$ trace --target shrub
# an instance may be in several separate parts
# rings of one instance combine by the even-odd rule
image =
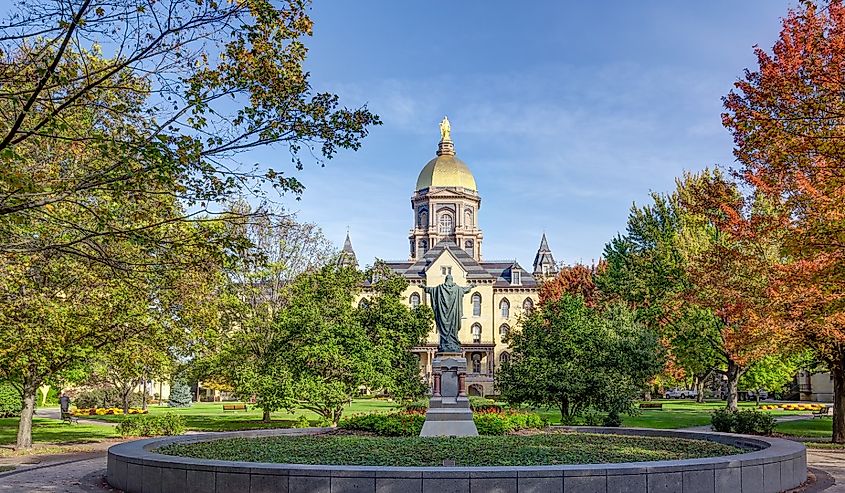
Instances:
[[[773,416],[763,412],[754,410],[731,411],[725,410],[717,410],[712,413],[711,418],[711,423],[714,430],[719,432],[749,434],[756,434],[771,435],[774,429],[776,422]]]
[[[477,413],[472,416],[480,435],[502,435],[516,431],[526,429],[539,429],[544,427],[548,424],[538,415],[533,413],[511,412],[506,412],[494,413],[491,412],[487,413]]]
[[[174,380],[172,384],[168,405],[170,407],[189,407],[192,402],[192,397],[190,389],[187,384],[180,380]]]
[[[310,427],[310,423],[306,416],[302,415],[293,423],[292,427],[295,428],[306,428]]]
[[[113,387],[95,387],[79,392],[76,396],[72,398],[72,403],[80,408],[122,408],[123,402],[118,390]],[[143,394],[139,392],[135,392],[130,395],[129,402],[129,407],[140,407],[142,404]]]
[[[16,417],[20,415],[21,407],[21,397],[17,390],[10,384],[3,381],[0,385],[0,417],[6,418],[9,417]]]
[[[183,433],[185,429],[185,422],[182,416],[170,413],[159,415],[154,415],[144,414],[129,416],[119,423],[116,429],[119,434],[124,437],[137,436],[150,436],[177,435]]]
[[[429,404],[427,399],[420,400],[408,402],[403,405],[403,409],[406,411],[421,413],[425,413],[427,410]]]
[[[732,432],[734,425],[734,412],[724,409],[720,409],[714,411],[711,415],[711,423],[714,431],[728,433]]]
[[[610,427],[620,427],[622,424],[622,419],[618,411],[612,410],[604,417],[602,422],[603,426]]]

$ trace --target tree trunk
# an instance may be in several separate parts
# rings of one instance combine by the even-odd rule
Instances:
[[[705,381],[709,375],[709,373],[702,378],[696,377],[695,388],[697,394],[695,400],[698,403],[704,403],[704,393]]]
[[[38,384],[25,376],[25,380],[22,387],[22,397],[21,402],[22,406],[15,450],[28,449],[32,447],[32,424],[35,407],[36,395]]]
[[[561,415],[561,424],[569,424],[569,415],[570,415],[568,399],[564,399],[559,404]]]
[[[726,408],[731,411],[738,411],[738,382],[741,375],[741,367],[732,360],[728,360],[728,367],[726,372],[728,391]]]
[[[142,410],[147,410],[147,401],[146,397],[147,395],[146,390],[147,378],[145,374],[142,381]]]
[[[756,403],[757,407],[761,406],[760,405],[760,389],[757,389],[755,393]]]
[[[270,422],[271,418],[271,413],[269,409],[265,408],[264,410],[263,408],[263,414],[262,421],[266,422]]]
[[[647,401],[651,401],[652,399],[652,394],[650,388],[644,394],[644,400]]]
[[[832,441],[834,443],[845,443],[845,365],[843,359],[845,359],[845,355],[840,355],[837,365],[831,365],[830,370],[833,377],[834,386],[833,405],[834,411]]]

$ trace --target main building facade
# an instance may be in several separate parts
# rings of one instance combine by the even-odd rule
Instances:
[[[501,341],[507,333],[517,328],[520,315],[533,309],[538,304],[538,288],[543,279],[554,275],[559,271],[543,234],[531,271],[523,269],[516,261],[485,260],[482,255],[483,233],[479,226],[480,197],[475,180],[467,165],[456,156],[448,122],[445,118],[441,125],[441,138],[435,158],[425,165],[419,175],[411,201],[413,225],[409,233],[409,258],[404,261],[387,261],[391,270],[407,279],[410,284],[403,297],[410,306],[429,303],[423,288],[443,284],[446,275],[451,274],[458,285],[473,284],[477,287],[464,297],[463,318],[459,335],[468,366],[467,387],[470,395],[488,395],[494,393],[494,378],[498,365],[510,357],[509,347]],[[421,372],[430,383],[431,363],[437,350],[438,334],[433,326],[425,344],[413,349],[419,358]],[[354,252],[348,235],[339,261],[349,264],[357,264]]]

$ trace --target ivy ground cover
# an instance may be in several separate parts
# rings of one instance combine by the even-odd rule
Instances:
[[[172,444],[158,449],[159,453],[197,458],[257,462],[306,464],[395,466],[441,466],[445,460],[454,461],[456,466],[514,466],[603,463],[689,459],[742,453],[742,449],[713,442],[672,438],[648,437],[576,433],[541,433],[529,435],[486,436],[455,438],[409,437],[382,437],[347,435],[281,436],[272,437],[224,439],[207,442],[184,444]]]

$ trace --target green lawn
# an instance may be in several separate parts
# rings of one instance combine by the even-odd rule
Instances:
[[[832,439],[832,424],[833,420],[830,418],[817,418],[815,419],[809,419],[779,423],[775,428],[775,432],[780,434],[798,437],[819,438],[823,438]]]
[[[152,414],[172,413],[182,415],[185,419],[187,429],[195,431],[229,431],[268,428],[289,427],[299,416],[304,415],[315,425],[319,419],[318,415],[309,411],[299,411],[295,413],[275,412],[271,414],[271,421],[267,423],[261,421],[263,411],[249,404],[248,411],[223,411],[223,403],[204,403],[195,403],[186,408],[172,408],[165,406],[150,406],[148,411]],[[387,411],[397,408],[396,403],[381,399],[359,399],[352,402],[344,411],[344,415],[382,411]],[[125,418],[121,415],[89,416],[90,419],[114,422],[119,422]]]
[[[96,425],[80,424],[67,424],[55,419],[35,417],[33,421],[33,443],[38,444],[73,444],[90,443],[112,438],[118,438],[113,427]],[[0,445],[7,445],[14,444],[16,440],[19,418],[1,418],[0,423]]]
[[[448,439],[425,437],[375,437],[330,435],[316,436],[291,436],[225,439],[191,444],[169,445],[157,450],[167,454],[212,459],[285,463],[395,466],[439,466],[446,460],[453,460],[457,466],[497,466],[574,464],[685,459],[726,455],[738,453],[740,449],[713,442],[672,438],[636,437],[574,433],[549,433],[551,434],[465,437]]]
[[[674,429],[707,425],[711,423],[710,416],[713,410],[725,408],[725,401],[716,400],[698,403],[692,400],[656,400],[651,402],[659,402],[663,403],[663,409],[642,409],[634,416],[623,415],[623,427],[639,427],[665,429]],[[560,411],[538,411],[551,423],[560,423]],[[740,402],[740,408],[756,409],[756,402]],[[782,411],[765,411],[771,414],[776,415],[794,414],[796,412]]]

